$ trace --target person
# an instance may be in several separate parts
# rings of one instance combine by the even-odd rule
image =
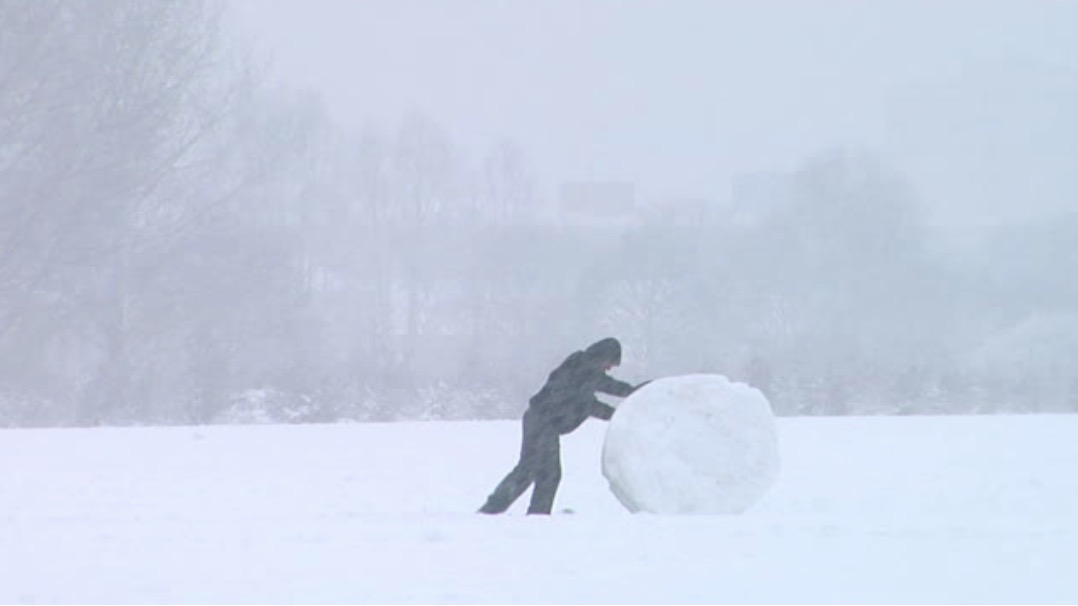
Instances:
[[[617,339],[605,338],[580,351],[570,354],[549,376],[543,387],[531,399],[522,420],[522,442],[519,461],[497,486],[480,509],[479,513],[494,514],[504,513],[533,483],[534,487],[527,514],[550,514],[561,478],[560,449],[560,436],[571,433],[591,417],[609,421],[615,409],[594,397],[597,392],[625,398],[645,384],[634,386],[611,377],[606,373],[621,363],[621,345]]]

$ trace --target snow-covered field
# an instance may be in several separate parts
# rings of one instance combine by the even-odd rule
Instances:
[[[612,496],[599,470],[604,424],[593,420],[563,441],[564,480],[555,506],[576,512],[544,518],[523,516],[527,494],[503,517],[472,514],[516,459],[520,426],[513,422],[0,431],[0,602],[101,603],[562,603],[758,603],[1077,603],[1078,594],[1078,416],[781,419],[778,427],[784,470],[763,501],[743,516],[670,517],[628,514]]]

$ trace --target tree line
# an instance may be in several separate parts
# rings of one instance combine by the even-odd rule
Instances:
[[[8,0],[0,5],[0,425],[9,427],[514,417],[562,356],[603,336],[618,336],[627,348],[621,375],[640,380],[674,374],[715,371],[760,387],[780,414],[899,414],[1078,410],[1078,290],[1068,279],[1078,264],[1078,218],[1064,215],[1009,228],[963,249],[928,228],[916,190],[872,151],[827,150],[790,172],[762,176],[754,186],[696,206],[633,201],[619,221],[579,221],[536,181],[525,150],[508,140],[471,159],[437,122],[415,112],[394,123],[349,130],[334,121],[314,94],[268,86],[243,48],[230,46],[221,6],[208,0],[111,1]]]

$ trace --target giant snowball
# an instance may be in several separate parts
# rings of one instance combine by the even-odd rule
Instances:
[[[778,475],[780,466],[775,421],[768,401],[760,391],[746,384],[733,382],[720,375],[698,374],[656,380],[631,395],[620,404],[609,423],[602,451],[602,470],[615,496],[630,511],[663,514],[740,514],[753,505],[766,493]]]

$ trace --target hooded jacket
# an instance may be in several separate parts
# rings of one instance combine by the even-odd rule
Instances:
[[[606,420],[610,419],[614,411],[612,407],[599,401],[594,395],[599,392],[621,397],[626,397],[634,391],[634,386],[608,376],[602,367],[604,361],[620,363],[620,346],[615,339],[603,339],[585,350],[572,353],[550,374],[544,386],[529,401],[529,411],[559,434],[567,434],[579,427],[587,418],[594,417]]]

